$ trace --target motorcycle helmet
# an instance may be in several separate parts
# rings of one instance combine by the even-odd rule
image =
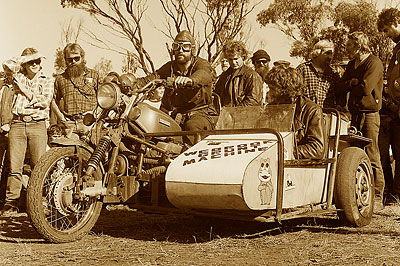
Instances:
[[[120,75],[119,77],[118,73],[114,72],[109,72],[105,78],[103,79],[103,83],[110,82],[112,82],[117,84],[119,83]]]
[[[122,74],[120,77],[121,91],[126,94],[131,93],[132,93],[134,89],[134,85],[136,82],[136,77],[131,73],[125,73],[127,74]]]

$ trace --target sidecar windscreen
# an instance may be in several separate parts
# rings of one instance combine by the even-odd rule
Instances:
[[[295,104],[281,104],[279,105],[267,105],[263,107],[259,106],[239,107],[222,107],[218,121],[216,125],[216,129],[241,129],[264,128],[271,128],[281,132],[291,132],[293,120],[294,118]]]

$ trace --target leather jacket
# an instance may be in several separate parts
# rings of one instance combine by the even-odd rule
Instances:
[[[324,146],[323,113],[321,107],[304,96],[299,96],[296,100],[296,106],[294,118],[294,128],[296,133],[297,155],[295,151],[295,156],[299,159],[319,159],[323,158],[324,152]]]
[[[262,104],[263,92],[263,81],[260,75],[255,71],[249,67],[244,65],[239,69],[234,71],[231,67],[229,68],[221,74],[215,86],[215,93],[219,95],[221,100],[221,104],[223,107],[226,106],[232,107],[237,106],[254,106]]]

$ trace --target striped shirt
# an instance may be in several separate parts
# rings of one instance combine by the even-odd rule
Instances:
[[[93,111],[97,105],[97,101],[96,94],[99,84],[99,76],[97,72],[91,69],[86,68],[86,69],[82,76],[74,78],[69,78],[66,72],[63,73],[57,76],[54,84],[55,96],[56,102],[60,109],[65,115],[70,116],[81,114],[89,111]],[[60,106],[61,99],[63,99],[63,104],[64,105]]]
[[[310,61],[307,62],[300,64],[297,68],[301,73],[303,77],[306,84],[307,88],[304,95],[316,103],[323,107],[333,107],[335,104],[335,85],[339,78],[339,77],[330,67],[323,73],[319,73],[314,67]]]

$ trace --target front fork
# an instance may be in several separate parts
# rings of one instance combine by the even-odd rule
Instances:
[[[108,171],[104,179],[104,185],[102,178],[97,179],[93,174],[99,166],[101,162],[104,158],[106,153],[109,149],[112,141],[111,136],[105,135],[100,139],[99,143],[90,158],[88,162],[88,167],[85,174],[82,178],[78,178],[77,187],[78,189],[82,184],[82,189],[78,190],[77,189],[76,198],[83,199],[87,197],[93,197],[102,196],[106,195],[106,189],[105,185],[107,182],[107,177],[109,173],[114,171],[114,167],[117,155],[118,155],[118,146],[114,147],[113,149]]]

